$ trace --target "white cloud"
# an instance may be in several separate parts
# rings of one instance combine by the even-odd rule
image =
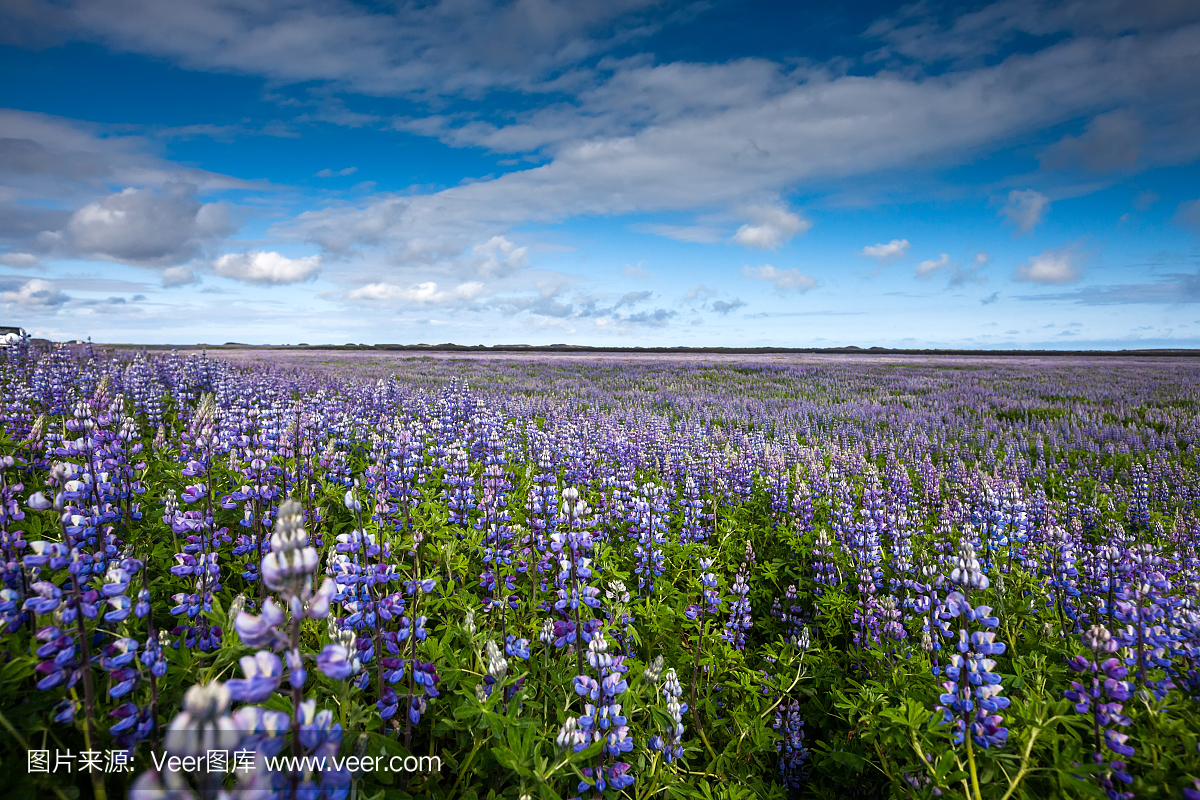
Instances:
[[[685,294],[686,300],[704,299],[710,297],[715,296],[716,290],[703,284],[697,284],[688,290]]]
[[[483,284],[476,282],[465,282],[447,290],[439,290],[437,282],[427,281],[404,287],[388,283],[371,283],[349,292],[346,297],[351,300],[363,300],[390,303],[412,303],[424,305],[446,305],[472,301],[483,292]]]
[[[1078,280],[1082,274],[1081,258],[1077,252],[1070,248],[1061,248],[1046,251],[1029,259],[1026,263],[1018,267],[1015,279],[1019,281],[1047,284],[1066,284]]]
[[[1043,216],[1050,209],[1050,198],[1035,190],[1011,190],[1005,205],[999,212],[1007,217],[1016,227],[1016,236],[1031,231],[1042,221]]]
[[[319,177],[347,176],[357,172],[358,168],[353,166],[337,170],[335,170],[328,168],[323,169],[314,174]]]
[[[875,259],[882,264],[890,263],[895,260],[904,256],[910,250],[910,242],[906,239],[894,239],[889,242],[863,247],[862,255]]]
[[[766,281],[772,283],[777,291],[784,292],[795,290],[804,293],[818,286],[816,280],[794,268],[790,269],[778,269],[768,264],[753,268],[748,265],[743,267],[742,272],[743,278]]]
[[[916,268],[916,275],[919,277],[927,277],[934,272],[948,266],[950,262],[949,254],[943,253],[936,259],[926,260],[921,262]]]
[[[5,185],[20,191],[57,199],[77,197],[80,193],[95,194],[112,185],[145,186],[177,182],[189,183],[204,191],[221,188],[254,188],[255,183],[166,161],[155,154],[160,148],[152,139],[130,133],[130,126],[109,126],[14,109],[0,109],[0,161],[6,170]]]
[[[514,153],[540,151],[541,165],[425,195],[379,194],[356,207],[344,206],[311,211],[275,231],[339,251],[377,245],[396,261],[422,261],[470,250],[471,244],[521,225],[558,222],[577,216],[699,210],[729,213],[748,201],[765,206],[793,189],[917,164],[924,169],[969,162],[991,147],[1114,104],[1141,101],[1151,90],[1156,97],[1177,98],[1200,86],[1200,54],[1193,46],[1197,30],[1141,34],[1112,41],[1063,40],[1033,53],[1019,53],[992,65],[926,76],[889,70],[868,76],[844,74],[814,66],[788,67],[757,58],[719,64],[656,64],[644,59],[613,63],[611,77],[596,72],[593,83],[573,87],[575,101],[521,113],[503,128],[467,115],[425,120],[424,135],[435,135],[456,146],[483,146]],[[777,245],[787,231],[749,218],[740,234],[741,243],[758,247]],[[1013,207],[1018,226],[1032,224]]]
[[[43,232],[38,240],[50,250],[61,254],[103,259],[143,266],[159,267],[175,265],[194,257],[202,248],[231,231],[228,207],[218,203],[205,204],[195,199],[197,187],[191,184],[174,182],[165,184],[161,190],[130,188],[84,205],[72,214],[63,230]]]
[[[38,256],[95,257],[159,267],[181,253],[183,258],[206,238],[202,223],[222,207],[208,208],[197,220],[195,207],[174,187],[190,187],[191,194],[220,189],[245,189],[261,185],[168,162],[154,153],[161,146],[150,138],[130,134],[128,126],[106,126],[23,111],[0,108],[0,246]],[[151,224],[136,232],[136,218],[152,204],[159,205],[164,224]],[[98,211],[123,211],[128,219],[110,224],[85,224]],[[152,197],[112,195],[112,186],[127,187],[132,192],[147,191]],[[182,231],[190,213],[193,238]],[[157,195],[144,187],[163,187]],[[84,247],[93,247],[100,253],[87,252]]]
[[[517,246],[503,236],[493,236],[486,243],[474,246],[472,250],[475,260],[476,271],[483,276],[502,277],[528,267],[528,248]]]
[[[483,0],[394,4],[377,8],[302,0],[275,7],[193,0],[179,0],[168,9],[153,0],[98,0],[94,2],[68,2],[39,19],[43,34],[64,25],[74,37],[101,41],[123,50],[170,57],[189,67],[263,75],[276,84],[331,81],[369,95],[477,94],[491,87],[529,89],[605,49],[653,31],[638,11],[651,4],[648,0],[616,0],[604,3],[581,3],[570,0],[500,3]]]
[[[30,253],[12,252],[0,254],[0,264],[11,267],[21,269],[27,269],[32,268],[38,265],[38,258]]]
[[[742,246],[753,249],[774,249],[788,242],[796,235],[806,232],[812,227],[812,222],[780,207],[768,206],[746,209],[751,222],[741,226],[733,236],[733,241]]]
[[[1030,144],[1034,133],[1131,103],[1194,96],[1200,73],[1195,28],[1185,21],[1173,26],[1040,38],[1009,56],[922,69],[899,62],[874,74],[764,59],[737,59],[715,64],[663,63],[650,57],[598,62],[594,57],[620,2],[582,11],[588,21],[578,22],[559,3],[530,0],[494,5],[469,0],[456,4],[466,22],[456,19],[449,3],[396,4],[385,7],[297,0],[264,12],[241,4],[180,0],[178,16],[143,0],[66,0],[58,6],[83,36],[119,49],[167,55],[195,68],[267,74],[275,92],[291,80],[313,80],[316,93],[347,89],[384,94],[442,92],[469,99],[427,126],[425,134],[531,157],[530,163],[498,178],[424,195],[384,194],[330,204],[276,230],[329,248],[360,251],[365,259],[345,264],[394,264],[398,272],[340,276],[347,288],[385,279],[401,286],[435,277],[443,289],[468,279],[475,246],[523,225],[550,224],[576,216],[690,210],[724,222],[744,204],[819,195],[834,182],[883,171],[972,163],[991,148]],[[495,85],[527,87],[541,75],[554,75],[556,94],[530,95],[510,116],[470,102]],[[118,160],[107,149],[105,156],[72,169],[72,181],[119,186],[145,185],[105,171]],[[682,226],[676,238],[728,238],[735,228],[765,227],[743,216],[722,230]],[[507,37],[496,32],[544,5],[535,22]],[[949,36],[935,23],[923,43],[941,46]],[[1152,150],[1154,118],[1138,112],[1147,129],[1146,154]],[[756,247],[772,240],[768,233],[745,231]],[[59,207],[75,208],[94,198],[90,194]],[[406,270],[415,262],[432,267],[427,273]],[[65,221],[32,230],[63,230]],[[46,148],[56,162],[66,150]]]
[[[53,308],[61,305],[72,299],[48,281],[39,278],[35,278],[27,281],[14,291],[5,291],[0,294],[0,301],[5,303],[34,308]]]
[[[297,258],[290,258],[273,251],[250,251],[246,253],[226,254],[213,261],[213,271],[218,275],[250,283],[276,285],[295,283],[310,280],[316,277],[321,268],[321,256],[312,256]]]
[[[867,30],[867,35],[887,41],[884,51],[874,55],[884,57],[900,54],[921,62],[950,61],[960,65],[981,62],[993,56],[1006,44],[1021,34],[1043,37],[1055,35],[1098,37],[1177,29],[1195,21],[1198,13],[1191,3],[1141,3],[1124,0],[1067,0],[1051,3],[1038,3],[1025,0],[1000,0],[981,5],[978,10],[950,17],[948,27],[942,27],[946,19],[935,7],[921,3],[906,4],[894,17],[880,19]]]
[[[720,230],[705,226],[679,226],[663,224],[645,224],[636,226],[635,230],[650,233],[686,243],[692,243],[709,244],[721,241],[724,237]]]
[[[653,274],[644,268],[644,260],[638,261],[636,265],[631,265],[627,264],[621,269],[621,274],[627,277],[642,279],[652,277]]]

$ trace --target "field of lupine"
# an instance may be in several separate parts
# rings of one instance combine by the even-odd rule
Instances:
[[[0,353],[0,529],[4,584],[0,592],[0,793],[3,797],[268,798],[762,798],[1200,798],[1200,363],[1185,360],[698,358],[424,358],[240,356],[95,351],[84,345],[35,354],[22,346]]]

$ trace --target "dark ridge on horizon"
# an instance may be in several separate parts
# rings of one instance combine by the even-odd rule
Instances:
[[[556,344],[539,346],[520,344],[501,345],[415,344],[384,344],[256,345],[233,342],[219,344],[171,345],[143,345],[112,343],[95,345],[125,349],[164,350],[176,349],[189,350],[322,350],[489,353],[535,353],[568,354],[605,353],[679,355],[692,354],[757,355],[762,354],[828,354],[909,355],[1000,356],[1132,356],[1200,357],[1200,349],[1162,348],[1106,350],[990,349],[963,349],[943,348],[929,349],[844,346],[838,347],[629,347]]]

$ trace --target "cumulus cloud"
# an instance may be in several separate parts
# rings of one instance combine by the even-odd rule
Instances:
[[[39,278],[34,278],[23,283],[18,288],[0,293],[0,302],[31,308],[52,309],[68,302],[71,298],[50,282]]]
[[[203,255],[232,229],[230,210],[224,203],[203,203],[196,195],[214,191],[257,187],[254,183],[172,163],[157,155],[160,146],[151,139],[131,132],[130,126],[106,126],[23,111],[0,109],[0,250],[0,265],[19,268],[39,267],[44,259],[60,258],[105,260],[158,269],[175,267]],[[178,276],[162,276],[166,285],[178,281]]]
[[[1050,209],[1050,198],[1035,190],[1011,190],[1006,203],[1000,211],[1016,228],[1016,236],[1031,231],[1042,221],[1044,214]]]
[[[222,255],[213,262],[213,271],[218,275],[253,284],[281,285],[306,281],[315,278],[321,269],[321,258],[317,256],[290,258],[273,251],[255,251]]]
[[[503,236],[493,236],[486,243],[475,246],[472,250],[478,274],[491,277],[501,277],[526,268],[528,264],[528,248],[517,246]]]
[[[714,312],[722,315],[726,315],[731,312],[740,308],[744,307],[748,304],[739,298],[735,298],[734,300],[730,301],[719,300],[712,302],[711,307]]]
[[[803,293],[817,287],[817,281],[812,277],[801,272],[797,268],[787,269],[778,269],[769,264],[753,268],[747,265],[742,268],[742,274],[744,278],[769,282],[780,292],[797,291]]]
[[[128,126],[105,126],[12,109],[0,109],[0,244],[14,252],[80,258],[96,257],[158,267],[178,256],[185,261],[210,230],[226,228],[227,214],[217,205],[198,212],[192,195],[213,190],[251,188],[253,183],[169,162],[156,155],[158,145],[148,138],[131,134]],[[138,228],[137,220],[151,213],[150,204],[162,206],[161,219]],[[151,195],[112,195],[112,186]],[[159,193],[145,187],[160,187]]]
[[[38,258],[30,253],[12,252],[0,254],[0,264],[11,267],[21,269],[27,269],[32,268],[38,265]]]
[[[1000,297],[1000,293],[996,291],[985,297],[980,299],[980,303],[983,305],[988,305],[996,303]]]
[[[910,242],[906,239],[894,239],[887,243],[880,243],[864,247],[861,255],[875,259],[882,264],[890,263],[904,256],[910,248]]]
[[[319,177],[348,176],[358,171],[358,168],[354,166],[350,166],[339,170],[335,170],[328,168],[323,169],[314,174]]]
[[[919,263],[916,269],[916,275],[923,278],[928,276],[937,271],[946,268],[950,263],[950,255],[943,253],[936,259],[925,260]]]
[[[739,227],[732,239],[735,243],[751,249],[774,249],[788,242],[796,235],[806,232],[812,227],[812,223],[799,215],[774,206],[748,208],[747,213],[751,221]]]
[[[452,305],[471,301],[478,297],[484,290],[483,284],[476,282],[465,282],[448,289],[440,289],[435,281],[427,281],[404,287],[384,282],[372,283],[351,291],[346,295],[349,300],[361,300],[388,303],[409,303],[423,305]]]
[[[1074,282],[1082,276],[1081,256],[1072,248],[1060,248],[1046,251],[1029,259],[1026,263],[1017,268],[1015,279],[1019,281],[1046,284],[1064,284]]]
[[[186,183],[167,183],[160,190],[129,188],[84,205],[72,214],[63,230],[42,232],[38,242],[56,254],[111,260],[140,266],[159,267],[175,265],[191,259],[204,247],[232,230],[227,206],[219,203],[202,203],[195,198],[197,186]]]
[[[697,284],[689,289],[685,294],[685,298],[688,300],[702,299],[716,295],[716,290],[703,284]]]

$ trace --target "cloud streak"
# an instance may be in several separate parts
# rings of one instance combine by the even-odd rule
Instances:
[[[1200,273],[1174,273],[1163,276],[1158,282],[1119,284],[1085,287],[1072,292],[1021,296],[1020,299],[1035,301],[1062,301],[1095,306],[1126,305],[1187,305],[1200,303]]]

